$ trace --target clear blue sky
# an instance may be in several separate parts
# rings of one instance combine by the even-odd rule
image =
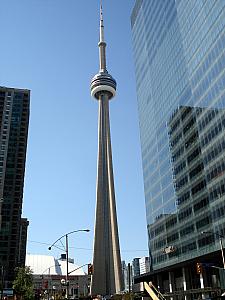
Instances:
[[[34,254],[52,254],[59,258],[60,250],[48,251],[48,246],[64,233],[78,229],[89,228],[91,232],[70,235],[70,256],[75,258],[77,264],[85,264],[92,260],[93,237],[95,213],[95,191],[96,179],[98,102],[91,98],[89,86],[91,78],[98,72],[98,50],[99,0],[0,0],[0,34],[1,38],[0,57],[0,85],[31,89],[31,109],[24,193],[23,216],[30,220],[27,252]],[[148,255],[146,223],[137,107],[133,58],[131,40],[130,15],[135,0],[103,0],[105,31],[105,37],[107,44],[107,60],[108,70],[118,82],[118,94],[110,104],[111,129],[117,208],[122,259],[128,261],[135,257]]]

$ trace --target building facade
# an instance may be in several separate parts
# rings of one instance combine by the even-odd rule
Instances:
[[[125,261],[122,261],[121,263],[122,267],[122,271],[123,283],[123,289],[124,291],[128,291],[129,289],[129,279],[128,266],[127,266]]]
[[[150,261],[149,257],[142,257],[142,259],[141,257],[139,261],[140,269],[140,275],[145,274],[149,272],[150,272]]]
[[[3,276],[2,281],[5,287],[11,287],[11,283],[14,278],[15,266],[24,265],[25,261],[26,235],[28,223],[26,219],[21,219],[25,166],[29,117],[30,94],[29,90],[0,87],[0,264],[3,270]]]
[[[205,288],[206,286],[222,288],[222,281],[218,270],[208,266],[213,265],[223,268],[223,262],[220,247],[220,241],[225,235],[225,159],[225,134],[225,2],[218,0],[205,1],[157,0],[137,0],[134,7],[131,18],[136,76],[143,168],[147,222],[148,229],[151,272],[157,281],[156,286],[169,292],[178,289],[185,291],[192,289]],[[196,271],[196,262],[203,263],[203,270],[199,275]],[[175,274],[165,271],[175,269]],[[208,269],[204,271],[207,265]]]
[[[66,259],[64,254],[58,260],[52,256],[44,255],[40,255],[26,254],[26,266],[30,267],[33,273],[33,281],[34,285],[35,293],[42,298],[53,299],[51,298],[57,299],[64,298],[66,294],[66,286],[62,283],[66,281],[67,268],[67,264]],[[68,258],[68,269],[69,277],[68,275],[69,286],[68,290],[69,298],[74,299],[87,298],[90,293],[90,275],[86,274],[81,267],[74,264],[74,259]]]
[[[26,255],[26,250],[27,238],[27,234],[29,222],[26,218],[21,218],[20,236],[19,242],[20,240],[19,247],[19,256],[18,261],[19,265],[23,266],[25,265]]]
[[[133,277],[139,276],[140,274],[140,258],[133,258],[132,263],[132,273]]]

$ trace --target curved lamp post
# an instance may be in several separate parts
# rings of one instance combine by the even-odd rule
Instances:
[[[68,250],[69,246],[68,248],[68,236],[73,233],[80,232],[88,232],[91,230],[87,229],[78,229],[80,230],[75,230],[67,233],[58,238],[52,245],[48,247],[48,250],[51,250],[55,245],[55,244],[63,238],[65,237],[66,243],[65,251],[66,253],[66,299],[68,299],[69,293],[69,284],[68,277],[69,273],[68,268],[69,259]]]
[[[218,237],[219,238],[220,246],[221,254],[223,263],[223,267],[225,270],[225,261],[223,248],[223,244],[222,239],[225,238],[224,236],[216,232],[210,231],[204,231],[200,233],[203,234],[212,234]]]

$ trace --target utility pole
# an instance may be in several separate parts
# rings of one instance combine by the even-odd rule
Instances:
[[[68,271],[68,265],[69,261],[68,250],[68,234],[66,234],[65,238],[66,236],[66,299],[68,299],[69,295],[69,285],[68,274],[69,276]]]
[[[131,267],[129,262],[128,265],[128,289],[130,295],[131,289]]]
[[[223,263],[223,267],[225,270],[225,261],[224,256],[223,245],[222,238],[224,238],[220,235],[219,234],[219,239],[221,251],[221,254]]]
[[[3,295],[4,285],[4,267],[2,264],[1,269],[1,300],[3,299]]]
[[[128,284],[129,288],[128,286],[129,295],[129,299],[132,300],[132,293],[131,295],[132,289],[131,290],[132,281],[131,266],[129,262],[128,264]]]

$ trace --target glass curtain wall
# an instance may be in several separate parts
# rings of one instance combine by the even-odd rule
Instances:
[[[145,195],[151,265],[153,269],[157,269],[212,252],[219,250],[219,242],[214,233],[225,234],[225,77],[225,1],[219,0],[204,0],[192,1],[170,0],[137,0],[132,13],[131,22],[136,76],[144,181]],[[213,232],[202,236],[201,231]]]

